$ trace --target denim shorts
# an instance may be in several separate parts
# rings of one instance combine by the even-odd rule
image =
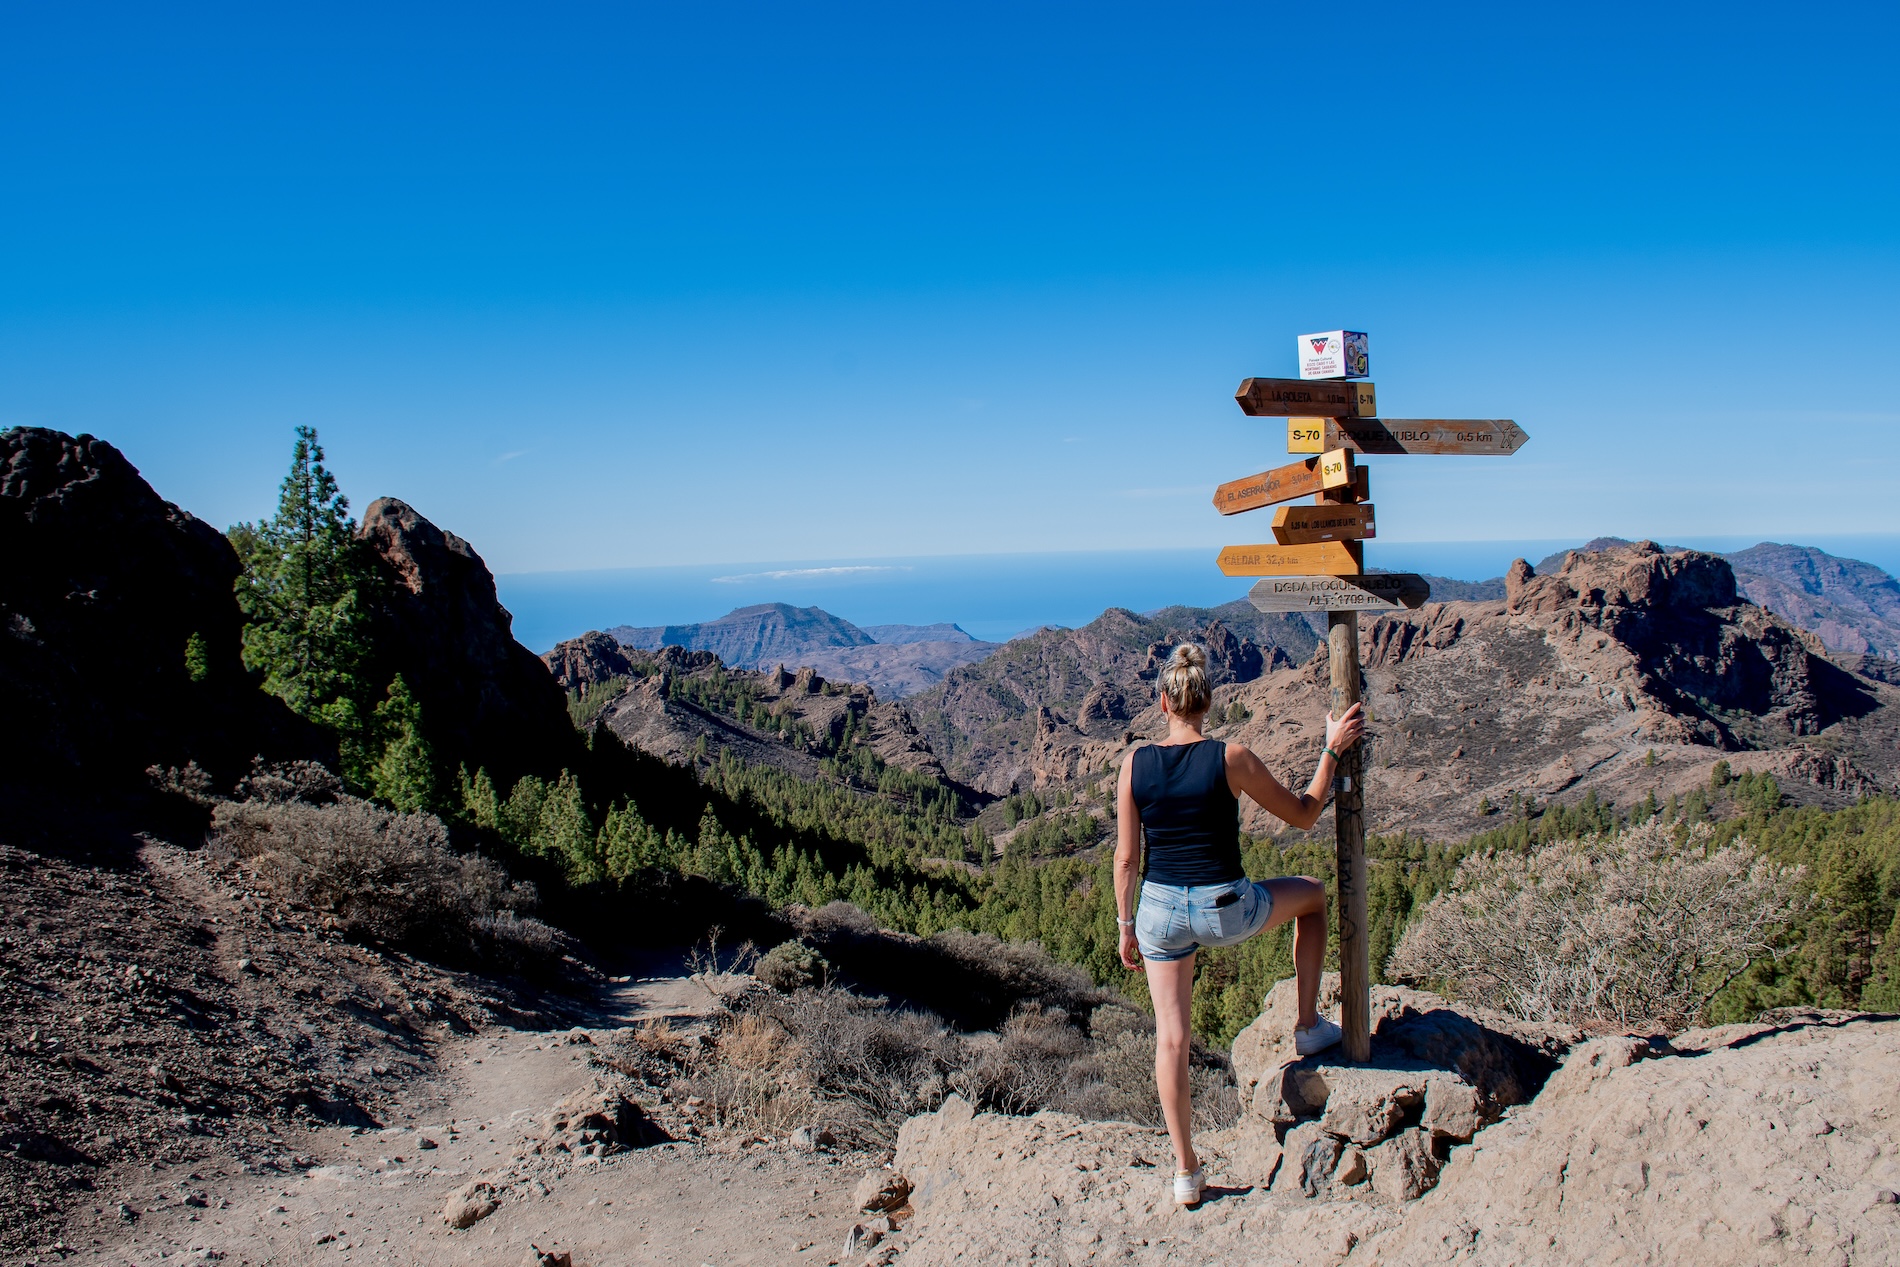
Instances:
[[[1272,915],[1272,893],[1264,882],[1243,879],[1229,883],[1189,887],[1143,882],[1134,926],[1138,945],[1144,959],[1165,962],[1186,958],[1198,948],[1235,945],[1262,930]]]

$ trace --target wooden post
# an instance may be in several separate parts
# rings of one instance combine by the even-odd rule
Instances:
[[[1335,778],[1334,804],[1336,825],[1336,908],[1340,975],[1342,1046],[1347,1060],[1362,1063],[1370,1059],[1369,950],[1367,935],[1367,874],[1365,858],[1363,812],[1363,740],[1341,755]],[[1361,699],[1357,612],[1333,610],[1328,617],[1331,715],[1337,719]]]

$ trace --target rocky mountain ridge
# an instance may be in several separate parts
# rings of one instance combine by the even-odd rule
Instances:
[[[1361,655],[1370,714],[1369,827],[1461,836],[1486,826],[1485,814],[1519,797],[1579,796],[1591,790],[1626,806],[1652,792],[1663,800],[1706,780],[1714,760],[1774,773],[1795,798],[1835,805],[1900,782],[1900,692],[1857,659],[1837,663],[1816,638],[1741,597],[1725,559],[1642,544],[1569,555],[1547,576],[1519,560],[1499,601],[1441,603],[1361,622]],[[1041,635],[951,674],[943,686],[908,702],[953,776],[992,794],[1049,786],[1080,790],[1101,813],[1112,790],[1108,780],[1129,745],[1165,732],[1149,683],[1151,626],[1129,613],[1112,611],[1082,630]],[[1320,743],[1328,682],[1323,643],[1300,663],[1281,652],[1255,666],[1242,641],[1212,626],[1187,633],[1207,641],[1218,673],[1209,735],[1247,743],[1291,786],[1305,786]],[[1255,809],[1248,829],[1273,832],[1278,823]]]
[[[605,633],[633,650],[656,651],[667,646],[715,653],[724,664],[740,669],[809,668],[833,678],[862,682],[894,700],[934,685],[950,668],[983,659],[1000,645],[976,640],[955,624],[858,626],[818,607],[797,608],[780,602],[741,607],[713,621],[655,627],[616,626]]]
[[[592,632],[554,647],[544,659],[558,684],[569,692],[604,683],[622,682],[622,689],[599,709],[598,719],[628,744],[677,764],[711,763],[725,753],[749,763],[775,766],[806,780],[822,777],[821,762],[854,743],[867,747],[884,765],[950,783],[943,766],[902,705],[882,700],[865,684],[831,681],[807,666],[794,673],[780,665],[763,672],[726,666],[715,653],[667,646],[653,654],[629,649],[604,633]]]

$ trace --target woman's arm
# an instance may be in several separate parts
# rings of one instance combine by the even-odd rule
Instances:
[[[1134,754],[1132,750],[1126,757],[1118,777],[1117,796],[1117,842],[1114,860],[1115,892],[1119,930],[1118,949],[1123,966],[1134,971],[1141,966],[1133,924],[1139,894],[1140,876],[1140,828],[1139,813],[1132,792],[1132,765]]]
[[[1326,742],[1313,778],[1306,793],[1296,796],[1277,780],[1254,753],[1243,745],[1230,743],[1226,748],[1226,765],[1229,785],[1237,797],[1244,793],[1276,817],[1297,828],[1308,829],[1317,821],[1324,809],[1327,792],[1337,768],[1334,753],[1343,752],[1357,742],[1363,730],[1364,719],[1362,707],[1356,703],[1337,722],[1328,714],[1326,728]]]

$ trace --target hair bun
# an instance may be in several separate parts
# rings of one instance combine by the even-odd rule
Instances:
[[[1184,643],[1175,647],[1171,653],[1168,668],[1206,669],[1207,661],[1207,653],[1198,644]]]
[[[1186,718],[1205,713],[1211,703],[1212,687],[1207,670],[1208,657],[1204,648],[1194,643],[1183,643],[1174,647],[1159,674],[1158,688],[1166,698],[1170,709],[1175,715]]]

